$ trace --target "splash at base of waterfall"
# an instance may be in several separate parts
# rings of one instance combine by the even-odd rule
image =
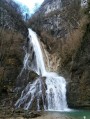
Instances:
[[[49,76],[47,76],[46,81],[47,88],[46,92],[46,96],[48,104],[48,105],[47,109],[50,110],[66,110],[67,109],[66,96],[66,82],[64,78],[63,77],[59,77],[57,74],[53,73],[48,73]]]
[[[30,81],[22,92],[21,95],[21,96],[18,100],[15,105],[17,108],[22,107],[26,110],[31,109],[41,110],[41,109],[53,111],[64,111],[68,110],[68,108],[66,98],[66,82],[64,78],[60,76],[59,77],[56,73],[50,72],[46,72],[44,62],[41,50],[39,43],[38,38],[35,32],[33,32],[30,28],[29,30],[29,40],[30,38],[29,45],[29,51],[27,52],[26,53],[24,60],[24,64],[23,69],[28,70],[28,71],[33,70],[38,73],[39,76],[31,83]],[[34,55],[32,55],[31,50],[32,52],[32,47],[33,49]],[[33,60],[31,62],[30,58],[31,60],[33,56]]]

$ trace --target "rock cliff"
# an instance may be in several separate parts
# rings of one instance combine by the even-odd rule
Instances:
[[[86,17],[88,16],[84,14],[87,10],[89,14],[90,7],[89,9],[88,1],[82,0],[45,0],[44,2],[38,11],[32,17],[29,22],[29,26],[37,32],[41,39],[39,39],[43,42],[41,43],[44,50],[43,52],[44,52],[46,59],[46,67],[50,67],[49,68],[48,70],[52,71],[56,71],[62,75],[66,78],[68,83],[67,88],[67,98],[69,107],[77,107],[75,108],[84,107],[89,107],[90,109],[90,93],[89,86],[90,88],[89,79],[89,31],[90,33],[89,25],[90,25],[89,21],[89,17]]]
[[[90,64],[90,49],[89,51],[90,43],[89,39],[90,35],[90,3],[86,0],[45,0],[40,8],[32,17],[28,22],[28,26],[32,28],[39,35],[41,42],[41,44],[44,55],[45,62],[47,70],[51,71],[55,71],[66,78],[67,82],[67,99],[69,107],[79,108],[84,107],[82,108],[87,108],[87,106],[90,110],[90,78],[89,74]],[[14,95],[13,90],[14,85],[15,87],[17,77],[22,67],[24,54],[23,47],[25,44],[25,40],[27,36],[28,33],[27,28],[23,20],[22,21],[22,16],[19,8],[17,4],[12,1],[8,0],[0,0],[0,100],[1,104],[5,105],[7,101],[9,101],[9,105],[12,105],[12,101],[14,101],[16,95]],[[29,77],[35,78],[37,74],[31,73]],[[24,85],[27,82],[23,82]],[[21,81],[21,77],[20,77],[20,83]],[[27,71],[24,73],[28,73]]]
[[[12,97],[14,93],[13,92],[13,88],[16,84],[16,80],[22,67],[23,63],[24,52],[23,47],[25,44],[25,40],[27,36],[28,33],[27,28],[22,18],[21,11],[20,13],[19,8],[17,4],[12,1],[6,0],[0,0],[0,104],[4,105],[6,104],[8,105],[9,104],[12,105],[13,97]],[[8,104],[6,102],[8,101]]]
[[[71,78],[70,83],[69,81],[67,88],[68,86],[67,96],[68,102],[71,107],[79,107],[86,108],[84,107],[90,108],[90,87],[89,89],[90,85],[90,74],[89,76],[90,72],[90,47],[89,49],[90,45],[90,38],[89,40],[90,34],[90,23],[88,23],[86,27],[86,31],[83,37],[83,39],[81,45],[76,54],[73,60],[73,61],[70,73],[71,73]]]

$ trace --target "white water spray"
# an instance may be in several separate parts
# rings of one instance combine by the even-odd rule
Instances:
[[[21,96],[18,100],[15,105],[17,107],[24,107],[24,109],[30,109],[34,107],[31,105],[36,105],[37,110],[39,110],[41,109],[41,105],[40,104],[42,99],[43,104],[43,108],[46,110],[60,111],[64,111],[68,109],[66,99],[66,82],[64,78],[60,76],[59,76],[55,73],[51,72],[47,72],[45,68],[45,66],[42,53],[38,39],[38,38],[35,32],[33,32],[30,28],[29,31],[29,40],[30,38],[29,45],[29,50],[31,46],[33,47],[34,57],[33,61],[35,62],[31,63],[33,65],[30,65],[30,59],[32,56],[30,52],[26,53],[24,60],[24,67],[22,68],[30,70],[31,69],[38,73],[38,75],[40,75],[31,85],[30,81],[28,84],[22,92]],[[46,78],[45,80],[41,77],[45,77]],[[44,81],[46,83],[44,85]],[[45,89],[45,85],[46,84],[46,87]]]

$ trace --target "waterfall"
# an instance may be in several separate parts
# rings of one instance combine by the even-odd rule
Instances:
[[[68,109],[67,105],[66,96],[66,82],[64,78],[53,72],[50,72],[46,71],[44,62],[42,53],[39,42],[38,40],[39,40],[35,32],[30,29],[29,30],[29,47],[27,52],[26,50],[26,54],[24,60],[23,70],[26,69],[30,71],[32,70],[38,74],[38,77],[33,82],[29,82],[23,90],[20,97],[17,101],[15,105],[17,108],[22,107],[27,110],[30,109],[34,108],[38,110],[42,109],[43,108],[45,110],[64,111]]]

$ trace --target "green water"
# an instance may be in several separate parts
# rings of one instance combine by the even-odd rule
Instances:
[[[86,111],[87,110],[72,110],[74,111],[66,112],[65,115],[72,117],[76,119],[90,119],[90,110]]]
[[[62,116],[69,117],[71,118],[69,119],[90,119],[90,110],[70,110],[72,111],[64,112],[50,112],[48,113],[55,116],[56,114],[58,117],[62,115]]]

